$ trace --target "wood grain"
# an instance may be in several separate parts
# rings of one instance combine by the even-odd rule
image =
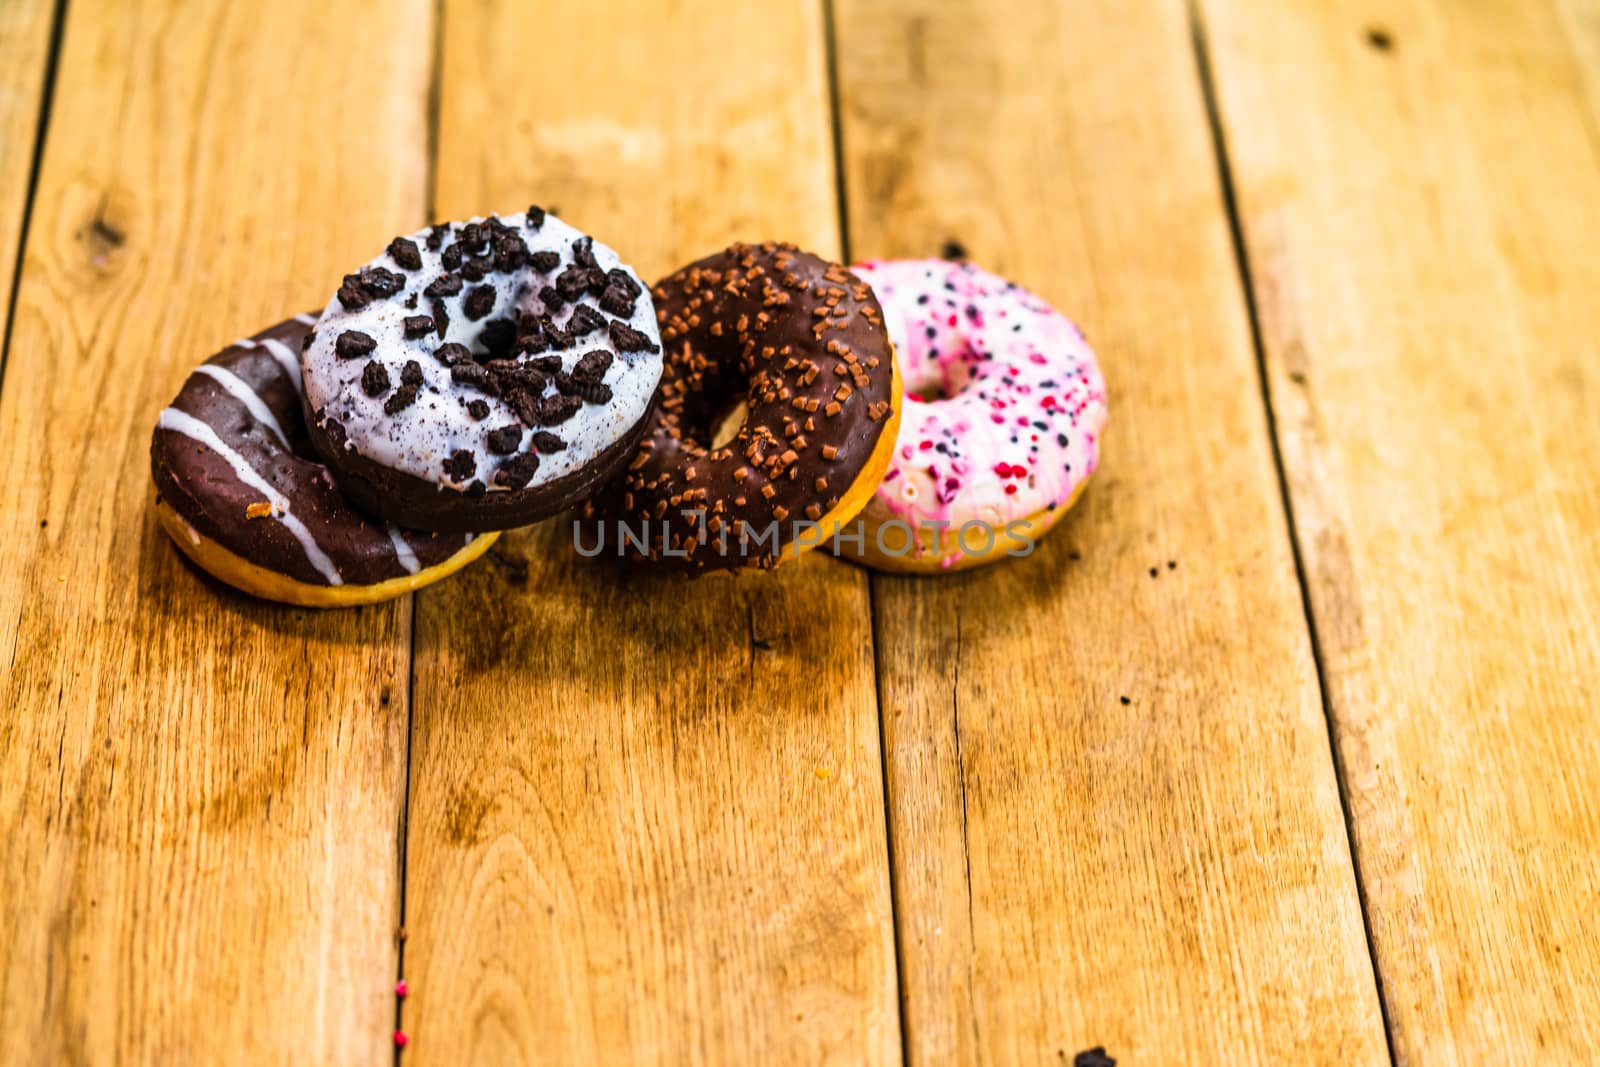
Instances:
[[[1056,1063],[1097,1044],[1125,1063],[1383,1062],[1386,1049],[1324,719],[1187,20],[1179,4],[1040,5],[1017,0],[839,0],[837,44],[848,211],[856,257],[931,255],[955,239],[980,263],[1023,282],[1082,320],[1106,370],[1112,409],[1104,463],[1079,507],[1032,557],[956,577],[873,582],[907,1022],[913,1064]]]
[[[49,46],[55,10],[50,0],[13,0],[0,6],[0,338],[4,338],[11,306],[16,256],[22,234],[40,112],[45,100]]]
[[[419,598],[407,892],[408,1058],[421,1063],[890,1063],[899,1061],[893,944],[867,585],[861,572],[821,556],[771,575],[684,583],[625,573],[576,557],[560,521],[503,540],[491,564]],[[649,279],[738,238],[782,237],[837,254],[821,10],[816,3],[740,5],[654,1],[543,6],[447,4],[441,91],[437,214],[446,218],[540,202],[617,248]],[[528,63],[521,42],[537,40],[539,61]]]
[[[1270,382],[1326,668],[1376,950],[1399,1060],[1424,1063],[1587,1062],[1600,1042],[1600,720],[1594,714],[1600,667],[1600,424],[1600,355],[1594,324],[1600,298],[1600,141],[1560,15],[1546,2],[1209,4],[1206,13],[1266,347]]]
[[[85,0],[71,5],[0,409],[0,835],[0,1063],[363,1063],[386,1058],[391,1026],[407,696],[408,605],[318,615],[250,602],[196,575],[164,539],[151,512],[147,446],[154,419],[196,361],[233,338],[323,301],[343,270],[423,214],[429,3],[172,5]]]

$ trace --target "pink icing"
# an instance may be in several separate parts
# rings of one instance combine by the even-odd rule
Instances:
[[[858,263],[852,270],[870,284],[884,309],[887,328],[897,351],[906,393],[894,458],[867,511],[867,518],[881,522],[894,517],[911,524],[985,522],[997,527],[1066,505],[1098,464],[1098,440],[1107,416],[1105,386],[1092,352],[1078,327],[1042,300],[1017,285],[968,264],[933,259]],[[961,555],[953,537],[943,537],[952,554],[942,562],[951,566]]]

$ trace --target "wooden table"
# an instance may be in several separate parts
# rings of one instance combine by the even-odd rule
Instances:
[[[1082,0],[833,0],[573,2],[0,0],[0,290],[9,296],[0,402],[0,1064],[354,1063],[385,1061],[399,1026],[408,1063],[1060,1064],[1099,1044],[1122,1064],[1583,1062],[1600,1046],[1600,10],[1597,0]],[[783,237],[838,257],[931,255],[952,240],[1083,320],[1109,378],[1113,416],[1104,465],[1082,504],[1032,558],[938,581],[876,577],[827,557],[738,582],[624,581],[575,557],[558,528],[515,533],[464,576],[382,607],[322,614],[254,603],[203,580],[167,545],[152,515],[146,451],[152,421],[194,362],[232,338],[325,300],[342,271],[424,220],[521,207],[551,204],[654,276],[736,238]]]

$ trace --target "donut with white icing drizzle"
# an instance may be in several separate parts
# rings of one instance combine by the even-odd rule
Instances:
[[[232,344],[196,368],[171,404],[159,414],[150,449],[158,518],[178,547],[198,565],[226,583],[265,598],[310,606],[344,606],[387,600],[445,576],[485,552],[497,535],[437,534],[404,529],[359,512],[338,489],[329,470],[311,448],[303,421],[298,353],[315,317],[303,314]]]
[[[344,279],[301,356],[306,414],[313,443],[357,503],[400,524],[440,531],[492,530],[527,524],[573,505],[621,468],[645,428],[663,364],[651,294],[614,251],[535,206],[522,213],[436,226],[393,240],[383,253]]]

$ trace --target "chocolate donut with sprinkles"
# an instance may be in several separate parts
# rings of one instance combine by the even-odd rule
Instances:
[[[610,544],[617,553],[696,573],[774,566],[829,537],[867,502],[889,460],[900,413],[899,379],[882,312],[869,286],[844,267],[784,244],[737,245],[691,264],[660,281],[653,289],[666,354],[657,412],[624,474],[583,506],[579,548]],[[726,431],[743,408],[743,417],[730,437]]]
[[[358,504],[396,523],[436,531],[486,531],[527,524],[572,506],[620,470],[643,433],[661,372],[661,348],[650,294],[612,250],[535,206],[524,213],[435,226],[391,241],[384,253],[343,279],[301,357],[306,411],[312,442]]]
[[[299,352],[315,317],[303,314],[229,346],[197,368],[158,419],[150,447],[158,519],[173,541],[193,562],[222,581],[259,597],[306,606],[331,607],[371,603],[398,596],[449,575],[486,551],[498,535],[438,534],[405,530],[361,513],[340,493],[330,472],[310,446],[302,413]]]
[[[868,530],[858,553],[841,552],[886,571],[939,573],[1032,552],[1032,547],[1074,503],[1098,465],[1100,443],[1107,417],[1106,389],[1095,357],[1078,327],[1043,300],[1014,283],[969,264],[939,260],[871,261],[853,267],[880,299],[906,375],[906,411],[891,464],[874,497],[861,514]]]

